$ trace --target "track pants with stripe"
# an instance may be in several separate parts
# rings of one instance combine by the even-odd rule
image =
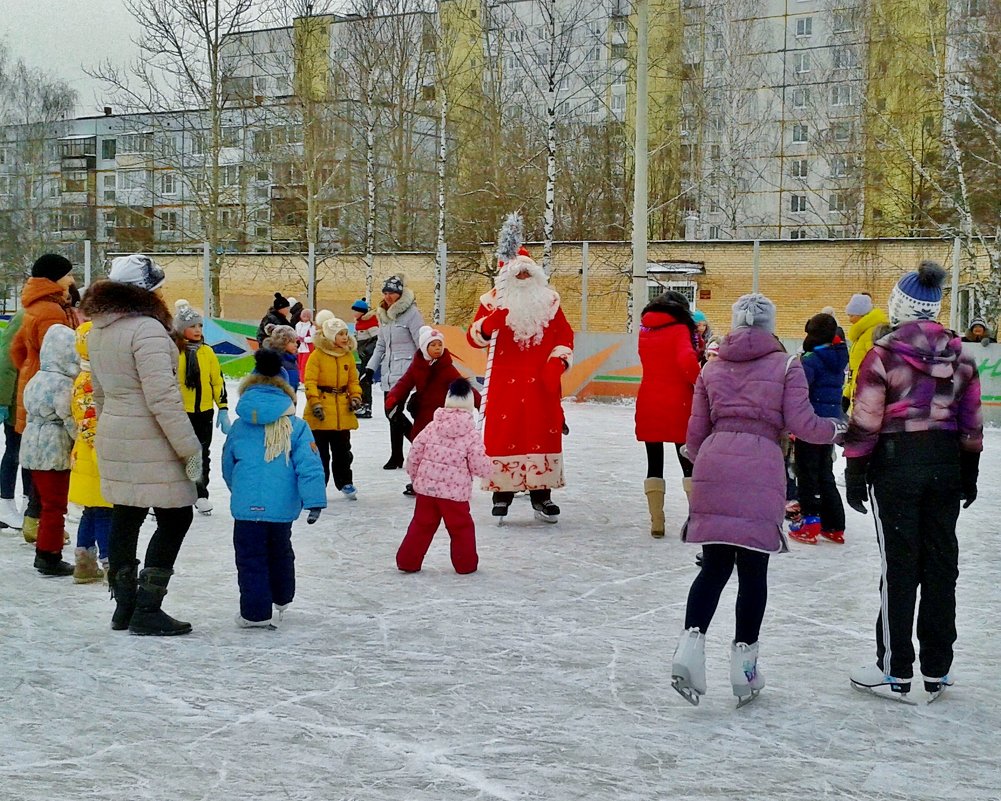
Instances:
[[[912,679],[915,654],[912,639],[916,604],[920,673],[935,678],[945,676],[951,668],[956,637],[956,585],[958,574],[958,544],[956,532],[961,496],[958,439],[954,433],[933,431],[881,436],[869,468],[870,491],[882,560],[880,612],[876,624],[877,664],[887,674],[902,679]]]

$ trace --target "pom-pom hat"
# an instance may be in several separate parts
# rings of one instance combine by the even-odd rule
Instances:
[[[187,328],[204,323],[201,313],[194,309],[187,300],[180,299],[175,302],[174,322],[173,324],[174,330],[178,333],[182,333]]]
[[[364,314],[369,311],[369,306],[365,299],[358,299],[353,303],[351,307],[352,311],[356,311]]]
[[[282,296],[280,292],[274,292],[274,301],[271,307],[276,311],[287,308],[290,308],[291,304],[289,300]]]
[[[469,381],[463,378],[455,379],[450,385],[447,396],[444,404],[445,408],[457,408],[464,409],[473,414],[475,407],[475,401],[473,392]]]
[[[942,288],[946,275],[945,270],[934,261],[922,261],[917,271],[905,274],[891,292],[888,305],[890,320],[893,327],[909,321],[935,321],[941,310],[943,292]]]

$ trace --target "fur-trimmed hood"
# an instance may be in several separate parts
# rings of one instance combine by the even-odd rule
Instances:
[[[385,300],[376,307],[376,310],[380,324],[385,325],[395,320],[406,312],[415,302],[415,296],[412,290],[404,286],[400,299],[387,308],[384,307]]]
[[[266,425],[284,416],[295,415],[295,395],[289,384],[277,376],[271,377],[253,373],[241,381],[239,388],[241,396],[236,408],[237,415],[248,423],[256,425]]]
[[[160,322],[168,332],[172,330],[172,318],[163,300],[154,293],[133,285],[107,280],[100,280],[92,284],[84,294],[81,304],[81,309],[86,316],[94,320],[94,328],[103,328],[124,317],[150,317]]]
[[[335,346],[334,342],[325,335],[322,327],[318,327],[314,336],[314,346],[318,349],[329,355],[337,357],[348,355],[357,350],[357,340],[348,330],[348,348],[342,348]]]

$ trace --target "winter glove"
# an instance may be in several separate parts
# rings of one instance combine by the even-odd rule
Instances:
[[[561,378],[567,367],[567,363],[562,359],[557,357],[553,357],[548,360],[543,368],[542,379],[544,386],[549,390],[553,392],[561,392]]]
[[[349,405],[351,410],[354,411],[360,408],[362,404],[362,401],[360,397],[354,396],[349,398]]]
[[[386,417],[392,421],[394,417],[402,411],[405,403],[401,402],[391,406],[387,405],[385,409]]]
[[[963,504],[963,509],[967,508],[976,500],[978,493],[977,485],[979,470],[980,452],[960,451],[960,468]]]
[[[203,465],[202,460],[202,453],[199,451],[187,458],[185,465],[185,474],[190,481],[197,483],[201,481]]]
[[[846,492],[846,498],[850,507],[863,514],[867,514],[867,509],[865,505],[868,500],[868,492],[866,472],[867,463],[865,459],[855,458],[848,458],[845,474]]]
[[[496,309],[484,318],[480,328],[482,335],[486,338],[492,338],[497,331],[505,324],[508,314],[508,309],[504,308]]]
[[[311,410],[313,415],[317,420],[321,422],[325,420],[325,413],[322,404],[319,403],[312,405]]]
[[[307,517],[307,524],[311,525],[316,523],[320,516],[321,512],[321,508],[313,508],[309,509],[309,513]]]
[[[362,383],[368,382],[372,382],[374,375],[374,370],[366,367],[361,370],[359,378]]]
[[[216,422],[216,427],[219,428],[224,435],[228,436],[231,430],[232,426],[227,409],[220,409],[218,415]]]

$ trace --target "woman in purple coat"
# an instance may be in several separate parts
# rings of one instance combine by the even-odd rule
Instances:
[[[775,306],[765,295],[744,295],[733,306],[732,330],[720,347],[718,359],[706,364],[697,382],[685,448],[694,465],[690,515],[682,534],[684,541],[702,544],[703,565],[689,592],[684,629],[673,659],[672,686],[694,705],[705,692],[705,634],[717,607],[720,596],[736,564],[739,585],[736,603],[736,632],[731,648],[731,684],[740,706],[753,698],[765,684],[757,669],[758,635],[767,600],[767,567],[770,554],[788,550],[783,534],[786,477],[780,438],[786,431],[809,443],[830,444],[846,428],[840,421],[818,417],[812,409],[806,377],[798,358],[788,355],[774,335]]]

